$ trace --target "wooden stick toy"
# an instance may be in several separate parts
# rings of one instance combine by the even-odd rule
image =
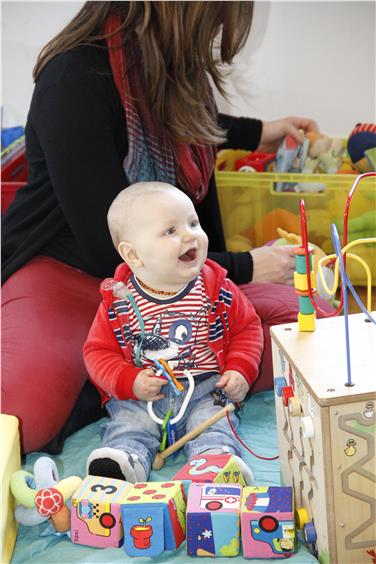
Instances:
[[[231,403],[230,403],[207,420],[202,423],[186,434],[162,452],[157,453],[152,466],[154,470],[158,470],[162,468],[165,462],[166,458],[178,450],[183,446],[189,441],[193,439],[200,434],[206,429],[221,419],[229,413],[233,412],[235,410],[235,406]]]

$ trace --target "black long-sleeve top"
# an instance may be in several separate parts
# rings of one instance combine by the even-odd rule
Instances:
[[[35,255],[50,256],[97,277],[111,276],[120,260],[110,238],[106,217],[110,205],[117,194],[129,184],[122,165],[128,150],[127,135],[124,110],[111,74],[107,49],[99,47],[81,46],[54,58],[44,69],[35,86],[26,126],[26,154],[29,172],[27,185],[18,190],[14,201],[8,209],[3,219],[2,236],[2,277],[4,281]],[[213,172],[206,199],[196,207],[201,224],[209,238],[209,256],[227,269],[230,277],[236,283],[248,282],[252,277],[252,261],[249,253],[225,253],[225,244]],[[255,149],[259,143],[262,125],[260,121],[219,115],[219,124],[228,131],[227,142],[223,147]]]

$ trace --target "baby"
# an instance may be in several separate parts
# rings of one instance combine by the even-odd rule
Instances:
[[[193,204],[185,194],[171,185],[155,182],[142,182],[128,187],[118,194],[108,211],[108,223],[113,242],[124,262],[117,267],[114,279],[106,279],[101,285],[102,301],[84,347],[84,359],[91,379],[100,391],[110,418],[103,431],[102,446],[90,454],[87,464],[89,474],[137,482],[147,480],[153,461],[162,439],[162,427],[154,419],[164,420],[169,409],[172,419],[184,411],[174,430],[178,437],[188,432],[221,409],[217,393],[222,389],[226,401],[241,402],[257,376],[263,345],[261,323],[253,307],[240,290],[228,279],[223,268],[207,258],[208,239],[201,227]],[[188,459],[199,454],[232,453],[236,458],[247,482],[251,482],[251,471],[240,457],[240,446],[225,417],[184,446]],[[184,391],[179,394],[156,373],[162,365],[172,370],[184,387]],[[195,386],[185,411],[183,403],[189,387],[187,370],[192,374]],[[240,421],[233,412],[230,416],[235,429]],[[150,416],[150,406],[156,418]]]

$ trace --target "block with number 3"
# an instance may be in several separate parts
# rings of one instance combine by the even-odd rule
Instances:
[[[121,504],[132,484],[119,480],[109,478],[93,476],[87,476],[73,495],[71,501],[71,539],[73,543],[102,548],[109,547],[120,547],[123,543],[123,529],[121,521]]]

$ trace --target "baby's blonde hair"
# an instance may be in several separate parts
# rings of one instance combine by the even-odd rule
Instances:
[[[138,182],[122,190],[113,201],[109,209],[107,216],[108,225],[113,243],[117,250],[121,241],[131,241],[134,229],[136,217],[134,217],[133,209],[135,203],[140,197],[161,192],[171,191],[176,192],[181,195],[184,195],[179,189],[169,184],[160,182]]]

